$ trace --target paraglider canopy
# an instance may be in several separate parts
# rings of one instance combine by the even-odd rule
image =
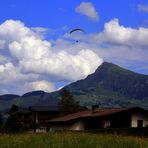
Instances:
[[[80,28],[77,28],[72,30],[71,29],[70,34],[77,31],[81,31],[84,32],[84,30]]]

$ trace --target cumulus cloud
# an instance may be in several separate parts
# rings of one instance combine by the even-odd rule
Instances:
[[[118,19],[113,19],[104,24],[104,29],[102,32],[98,32],[90,34],[76,34],[72,35],[66,34],[56,40],[53,40],[52,43],[44,38],[42,33],[41,36],[42,29],[40,28],[33,29],[25,26],[24,22],[13,20],[8,20],[0,25],[0,89],[0,93],[4,92],[19,93],[21,94],[27,92],[25,91],[39,90],[41,89],[49,92],[53,91],[57,89],[55,85],[58,81],[71,82],[84,78],[88,75],[94,72],[97,67],[103,62],[102,58],[108,61],[110,61],[126,67],[131,67],[132,64],[135,69],[144,69],[148,68],[144,65],[148,65],[148,49],[147,51],[148,44],[147,40],[148,36],[148,28],[141,27],[137,28],[133,28],[124,26],[120,24]],[[80,41],[77,43],[74,41],[78,39]]]
[[[51,79],[54,83],[57,79],[62,81],[66,80],[71,82],[72,81],[80,79],[85,77],[92,72],[102,63],[102,59],[94,52],[89,49],[85,48],[78,51],[74,53],[67,51],[66,47],[63,49],[59,48],[59,49],[55,51],[54,48],[49,41],[45,40],[40,34],[43,30],[40,28],[33,29],[25,26],[23,22],[15,20],[8,20],[0,25],[0,53],[3,58],[1,61],[0,70],[1,75],[0,76],[0,83],[9,84],[13,82],[17,83],[18,81],[27,83],[26,86],[30,87],[34,90],[35,89],[40,89],[41,86],[43,90],[47,91],[47,86],[50,86],[51,90],[55,90],[49,84]],[[45,78],[47,82],[41,80]],[[17,87],[21,84],[21,82]],[[26,88],[24,85],[24,89]]]
[[[30,36],[32,37],[28,37],[22,38],[22,40],[18,42],[16,41],[11,42],[9,45],[9,49],[11,53],[15,58],[20,59],[24,59],[22,58],[29,59],[41,59],[43,57],[49,56],[50,43],[47,41],[42,41],[42,40],[35,37],[36,36]]]
[[[142,70],[139,69],[143,69],[145,73],[148,71],[148,67],[146,66],[145,65],[148,65],[148,57],[147,59],[148,53],[148,49],[147,51],[148,45],[147,39],[148,37],[148,28],[141,27],[137,28],[135,28],[127,27],[119,23],[119,19],[115,18],[104,24],[104,29],[102,32],[98,32],[90,34],[78,34],[74,36],[66,35],[65,34],[65,38],[72,40],[80,39],[79,40],[80,43],[75,45],[75,50],[80,46],[79,48],[86,48],[86,47],[96,52],[101,57],[105,60],[108,61],[118,64],[125,67],[129,68],[133,67],[131,68],[138,71],[136,72],[142,72]],[[143,65],[143,66],[138,67],[139,63],[141,63],[140,65]],[[65,47],[60,42],[60,46]],[[67,46],[69,44],[65,43],[66,47]],[[70,48],[70,49],[74,51],[74,49]]]
[[[5,55],[0,55],[0,64],[3,64],[11,62],[11,58]]]
[[[34,32],[29,29],[30,28],[25,27],[24,23],[20,22],[22,21],[14,20],[16,21],[12,20],[8,20],[6,21],[0,25],[0,40],[6,43],[4,44],[6,45],[5,48],[7,48],[7,45],[13,41],[19,41],[23,38],[27,36],[33,36],[34,34]]]
[[[47,92],[51,92],[55,90],[55,87],[53,83],[43,80],[39,81],[37,81],[28,83],[27,82],[24,86],[27,91],[32,90],[36,91],[37,90],[43,90]]]
[[[27,81],[33,80],[39,77],[38,76],[37,74],[33,74],[29,73],[30,74],[24,74],[20,72],[19,68],[14,66],[12,63],[8,62],[9,63],[1,64],[0,67],[0,83],[3,84],[8,84],[9,86],[9,83],[13,83],[19,81],[24,81],[29,80]]]
[[[95,8],[93,4],[89,2],[84,2],[80,3],[80,5],[76,7],[75,11],[81,14],[86,16],[92,20],[97,21],[99,20],[99,15]]]
[[[133,47],[137,46],[141,47],[148,46],[147,37],[148,39],[148,28],[140,27],[136,29],[136,28],[125,27],[125,26],[119,24],[119,20],[118,19],[114,19],[110,21],[106,23],[105,23],[104,27],[104,31],[100,33],[94,34],[90,36],[91,40],[93,40],[97,42],[107,42],[113,44],[120,45],[135,46]]]
[[[139,3],[137,7],[139,11],[143,12],[148,13],[148,5],[140,4]]]
[[[89,50],[80,50],[76,55],[68,54],[67,52],[63,51],[60,52],[56,54],[52,54],[49,59],[46,57],[39,60],[32,60],[34,59],[27,60],[23,60],[20,64],[22,69],[26,72],[30,72],[42,74],[47,74],[49,75],[58,77],[58,79],[64,80],[68,80],[72,81],[80,79],[85,77],[89,74],[93,72],[102,62],[102,59],[97,56],[93,51]]]

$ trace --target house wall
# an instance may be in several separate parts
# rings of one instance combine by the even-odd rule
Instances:
[[[78,121],[71,124],[67,125],[61,125],[63,124],[59,125],[54,125],[50,127],[50,131],[64,130],[76,130],[74,131],[79,130],[84,130],[84,122],[80,121]]]
[[[133,113],[131,119],[131,127],[137,127],[137,121],[139,120],[143,120],[143,127],[144,127],[148,126],[148,115],[146,114],[142,114],[144,113],[136,112],[138,113]]]
[[[47,131],[45,127],[40,127],[42,128],[38,128],[34,131],[37,133],[46,133],[46,131]]]
[[[80,121],[77,122],[71,125],[70,124],[70,128],[69,126],[70,130],[84,130],[84,122]]]

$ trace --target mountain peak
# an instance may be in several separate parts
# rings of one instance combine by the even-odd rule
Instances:
[[[98,68],[98,69],[101,68],[111,68],[112,67],[121,68],[121,67],[115,64],[107,62],[103,62]]]
[[[142,74],[139,74],[137,73],[122,67],[121,67],[118,65],[111,63],[107,62],[103,62],[96,70],[94,74],[95,75],[100,75],[101,72],[103,75],[117,74],[126,75],[136,75],[134,76],[138,75],[141,75],[142,77]]]
[[[115,65],[115,64],[108,62],[106,62],[106,61],[101,64],[107,66],[111,65]]]
[[[82,92],[84,92],[90,94],[98,95],[99,97],[103,99],[112,98],[123,98],[130,99],[128,98],[135,99],[143,99],[148,98],[148,76],[140,74],[137,73],[121,67],[115,64],[104,62],[103,64],[98,67],[94,73],[89,75],[88,77],[75,83],[70,84],[69,87],[72,91],[76,92],[80,92],[82,96]]]
[[[103,62],[96,70],[95,73],[94,73],[88,76],[89,77],[92,75],[94,75],[95,77],[99,77],[102,76],[100,77],[108,75],[108,73],[115,71],[121,71],[119,70],[124,69],[122,68],[117,65],[107,62]]]

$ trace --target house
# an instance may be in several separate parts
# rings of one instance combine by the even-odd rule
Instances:
[[[138,107],[135,107],[131,108],[105,108],[101,109],[87,110],[71,114],[61,117],[48,120],[43,123],[51,130],[49,131],[60,130],[88,130],[104,128],[119,128],[140,127],[144,127],[148,126],[148,111],[142,108]]]
[[[44,121],[57,117],[59,114],[59,110],[58,106],[32,106],[31,108],[30,106],[31,117],[32,115],[32,120],[35,121],[36,124],[40,124]]]
[[[54,118],[60,117],[61,115],[61,113],[59,109],[59,106],[33,106],[29,107],[25,107],[25,108],[18,107],[17,112],[19,116],[19,118],[24,129],[29,130],[31,128],[35,128],[36,130],[36,132],[43,132],[48,131],[49,127],[44,124],[43,123],[48,120],[50,120]],[[86,110],[86,107],[82,107],[78,110]],[[65,111],[66,114],[69,111]]]
[[[59,113],[60,114],[58,106],[30,106],[32,107],[27,107],[23,108],[19,107],[18,109],[18,113],[21,123],[25,129],[29,129],[30,127],[30,125],[37,125],[43,129],[42,125],[42,121],[43,122],[50,119],[57,117],[59,117]],[[42,129],[38,129],[39,131]]]

